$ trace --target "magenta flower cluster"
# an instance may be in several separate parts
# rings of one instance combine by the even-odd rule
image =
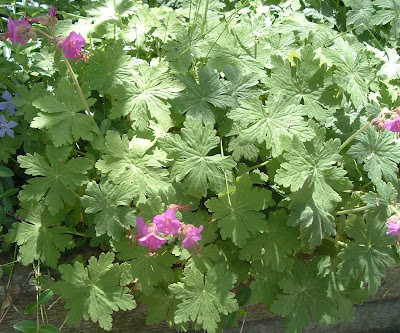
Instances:
[[[179,220],[176,215],[176,210],[183,206],[172,205],[161,215],[156,215],[153,219],[153,223],[145,225],[143,217],[138,217],[136,220],[137,232],[135,239],[143,246],[148,247],[149,251],[153,251],[161,248],[163,244],[165,244],[168,238],[181,238],[182,239],[181,249],[186,248],[197,253],[199,244],[198,243],[202,238],[201,233],[203,229],[202,225],[198,228],[190,224],[186,224],[180,221]]]
[[[56,14],[58,10],[54,7],[51,7],[47,17],[29,18],[24,18],[20,20],[8,18],[8,31],[5,36],[5,39],[10,39],[13,44],[19,43],[25,46],[30,39],[37,39],[35,28],[28,22],[39,22],[44,26],[54,26],[57,22]],[[80,59],[85,60],[85,57],[82,51],[85,45],[85,39],[79,34],[75,32],[71,32],[67,37],[59,38],[53,38],[51,41],[55,43],[64,51],[66,59]]]

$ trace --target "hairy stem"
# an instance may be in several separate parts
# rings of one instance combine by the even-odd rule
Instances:
[[[264,166],[270,162],[270,160],[266,160],[268,161],[265,161],[261,163],[256,165],[249,168],[249,170],[253,170],[261,167]]]
[[[368,122],[361,128],[357,131],[351,136],[340,146],[340,150],[341,150],[349,144],[356,136],[364,131],[370,124],[370,122]]]
[[[337,244],[343,247],[348,247],[348,245],[347,244],[332,237],[325,237],[324,239]]]
[[[85,98],[79,83],[71,66],[68,60],[67,58],[66,60],[65,54],[63,51],[62,54],[65,63],[72,78],[77,89],[77,91],[84,106],[86,110],[88,115],[98,131],[98,134],[103,137],[103,136],[100,130],[91,113],[90,114],[90,109]]]
[[[391,209],[399,216],[400,216],[400,212],[399,211],[394,205],[390,205]]]
[[[352,209],[345,210],[339,211],[336,212],[335,215],[343,215],[355,213],[364,211],[368,209],[368,206],[364,206],[360,207]]]

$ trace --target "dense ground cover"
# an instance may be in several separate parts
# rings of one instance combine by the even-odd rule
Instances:
[[[138,299],[148,305],[148,325],[164,321],[180,330],[203,329],[211,333],[237,324],[237,316],[247,303],[263,303],[269,311],[283,316],[288,332],[300,332],[314,320],[327,324],[353,319],[354,306],[375,293],[387,268],[398,263],[399,212],[398,207],[398,179],[400,116],[399,83],[400,66],[398,50],[400,4],[399,0],[294,1],[231,1],[227,0],[157,1],[102,0],[98,1],[17,2],[0,5],[2,37],[0,63],[0,162],[0,210],[1,250],[16,254],[16,260],[25,265],[33,264],[38,283],[38,300],[27,308],[26,313],[43,312],[43,305],[57,294],[66,300],[68,324],[90,319],[106,330],[112,329],[112,311],[134,309]],[[16,326],[23,331],[59,331],[43,317],[36,322],[23,321]],[[104,253],[85,262],[77,253],[86,246],[100,247]],[[42,267],[58,268],[62,278],[53,282],[40,273]],[[1,271],[9,271],[12,264],[0,265]],[[61,257],[71,263],[58,265]]]

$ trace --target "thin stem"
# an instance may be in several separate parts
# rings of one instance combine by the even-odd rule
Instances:
[[[329,241],[337,244],[343,247],[348,247],[348,244],[347,244],[332,237],[326,237],[323,239],[325,239]]]
[[[32,28],[35,32],[39,32],[40,33],[51,40],[52,38],[53,40],[53,37],[41,30],[36,28]]]
[[[364,211],[368,209],[370,207],[366,206],[361,206],[363,207],[353,208],[355,209],[350,209],[339,211],[336,212],[335,215],[344,215],[356,213]]]
[[[209,0],[206,0],[206,3],[204,13],[203,21],[201,30],[201,34],[203,34],[205,26],[206,26],[207,18],[208,8],[209,4]]]
[[[390,205],[391,209],[399,216],[400,216],[400,212],[399,211],[394,205]]]
[[[227,176],[225,171],[224,169],[224,174],[225,178],[226,188],[228,201],[230,206],[232,206],[229,190],[228,181]],[[221,155],[222,157],[224,156],[223,149],[223,145],[222,140],[221,138],[220,145]]]
[[[69,62],[66,58],[64,52],[62,52],[62,55],[65,63],[72,78],[77,89],[79,95],[88,115],[95,126],[98,130],[98,134],[104,138],[93,117],[90,112],[90,109],[85,98],[79,83],[71,66]]]
[[[13,91],[17,90],[16,89],[16,87],[4,74],[0,73],[0,80]]]
[[[361,128],[357,131],[351,136],[340,146],[340,150],[341,150],[349,144],[356,136],[364,131],[370,124],[370,122],[368,122]]]
[[[253,170],[264,166],[270,162],[270,160],[266,160],[268,161],[265,161],[261,163],[256,165],[249,168],[249,170]]]
[[[59,296],[52,304],[51,303],[47,309],[47,311],[51,309],[61,298],[63,296]]]
[[[84,234],[79,232],[75,232],[67,231],[66,233],[73,235],[75,235],[88,238],[90,237]]]
[[[63,16],[68,16],[72,17],[79,18],[87,19],[88,18],[80,15],[79,15],[66,12],[62,11],[57,11],[57,13],[62,15]]]
[[[12,261],[4,264],[0,264],[0,267],[3,266],[11,265],[18,262],[18,260],[14,260]]]

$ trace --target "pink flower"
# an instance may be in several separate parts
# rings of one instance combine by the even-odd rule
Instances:
[[[393,216],[389,218],[387,223],[386,224],[389,230],[387,233],[388,234],[392,235],[397,236],[397,241],[399,241],[400,237],[400,228],[399,217],[395,216]]]
[[[385,122],[385,126],[387,130],[394,132],[400,132],[400,117],[396,117],[395,119],[388,121]]]
[[[19,43],[23,45],[27,45],[27,42],[30,38],[35,39],[37,38],[36,34],[33,30],[33,28],[28,22],[26,19],[16,20],[12,20],[10,16],[8,22],[8,34],[7,32],[5,39],[9,38],[13,44]]]
[[[153,221],[156,226],[158,233],[177,235],[182,224],[176,217],[176,213],[174,209],[169,209],[162,215],[158,215],[153,218]]]
[[[162,246],[166,241],[165,239],[159,236],[158,236],[154,233],[146,233],[148,234],[139,239],[140,244],[149,248],[149,250],[155,250],[161,248]]]
[[[202,225],[198,228],[194,227],[194,226],[189,224],[189,225],[184,226],[184,228],[183,233],[184,233],[186,237],[185,238],[182,242],[182,244],[181,248],[189,247],[191,249],[196,250],[198,246],[198,240],[199,242],[202,238],[202,237],[201,233],[203,229],[203,225]]]
[[[85,46],[85,40],[81,35],[74,32],[71,32],[69,36],[64,40],[61,47],[65,53],[65,55],[66,59],[79,58],[83,58],[82,48]]]

